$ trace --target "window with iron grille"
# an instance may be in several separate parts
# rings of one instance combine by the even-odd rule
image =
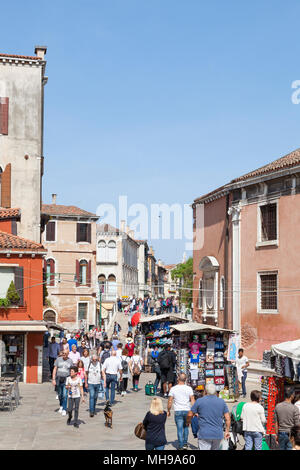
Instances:
[[[261,241],[268,241],[277,240],[277,204],[275,203],[260,206],[261,216]]]
[[[260,274],[260,304],[261,310],[277,310],[278,306],[278,302],[277,295],[278,297],[277,286],[277,273],[273,274]]]
[[[86,302],[82,302],[78,303],[78,319],[79,321],[88,319],[87,318],[88,310],[88,303]]]

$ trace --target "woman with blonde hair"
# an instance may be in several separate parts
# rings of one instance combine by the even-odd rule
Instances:
[[[143,422],[143,425],[146,431],[146,435],[145,450],[163,450],[167,442],[165,432],[165,425],[167,418],[167,413],[163,410],[163,406],[162,401],[159,397],[155,397],[152,401],[150,407],[150,411],[146,415]]]

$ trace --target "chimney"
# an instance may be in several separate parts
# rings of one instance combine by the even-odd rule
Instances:
[[[38,57],[42,59],[43,60],[44,60],[44,56],[45,56],[47,51],[47,47],[45,46],[35,46],[35,53],[37,56]]]
[[[56,202],[57,194],[52,194],[52,204],[56,204]]]
[[[126,234],[129,234],[130,228],[127,224],[126,227]]]
[[[121,220],[121,227],[120,228],[122,232],[125,232],[125,220]]]
[[[134,239],[134,230],[129,230],[129,232],[128,233],[131,238]]]

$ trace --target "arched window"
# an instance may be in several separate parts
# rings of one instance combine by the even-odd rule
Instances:
[[[55,263],[54,259],[47,259],[45,262],[45,267],[46,285],[49,286],[55,286]]]
[[[102,274],[98,276],[98,281],[99,287],[101,292],[104,293],[105,291],[106,278],[104,274]]]
[[[220,282],[220,308],[222,311],[225,307],[225,280],[224,276],[222,276]]]
[[[105,240],[100,240],[98,243],[98,261],[101,262],[106,262],[106,244]]]
[[[56,315],[55,311],[51,310],[46,310],[43,315],[44,321],[49,322],[54,322],[55,324],[56,320]]]
[[[115,275],[112,274],[108,276],[107,289],[107,294],[109,298],[109,300],[115,300],[117,296],[117,286],[116,279]]]
[[[88,262],[85,260],[81,260],[79,264],[79,284],[82,285],[87,285],[87,280]]]
[[[114,240],[110,240],[112,241],[109,241],[107,247],[108,245],[108,252],[107,261],[112,262],[116,262],[117,260],[116,247],[116,243]]]

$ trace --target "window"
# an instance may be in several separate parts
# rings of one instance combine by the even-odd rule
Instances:
[[[55,230],[56,232],[56,222],[54,221],[49,221],[46,226],[46,240],[47,242],[51,242],[56,241]]]
[[[105,289],[106,279],[105,275],[102,274],[98,276],[98,280],[99,288],[102,293],[104,293]]]
[[[20,299],[17,305],[22,307],[24,304],[24,276],[23,271],[24,271],[23,267],[1,266],[0,269],[0,297],[5,298],[9,287],[11,282],[13,281],[16,289],[19,295]]]
[[[4,135],[8,135],[8,114],[9,98],[7,97],[0,97],[0,134]]]
[[[56,320],[56,313],[52,310],[48,310],[46,311],[45,311],[43,316],[44,320],[44,321],[49,322],[54,322],[55,324]]]
[[[88,264],[86,260],[81,260],[79,266],[79,281],[80,285],[87,285],[87,276]]]
[[[106,242],[104,240],[100,240],[98,243],[98,260],[96,261],[102,262],[106,262]]]
[[[115,262],[117,261],[116,250],[116,242],[112,240],[110,242],[109,240],[107,247],[108,245],[108,261],[111,262]]]
[[[77,242],[84,242],[91,243],[91,224],[85,223],[77,223]]]
[[[203,281],[204,280],[200,279],[199,284],[199,309],[202,309],[203,307]]]
[[[277,206],[276,202],[271,204],[261,205],[260,208],[261,230],[261,234],[260,238],[260,242],[273,241],[277,240]]]
[[[278,273],[259,273],[259,281],[258,292],[259,296],[258,301],[259,313],[277,313],[278,309]]]
[[[49,286],[54,286],[55,284],[55,261],[52,259],[47,259],[45,263],[46,264],[45,268],[46,274],[46,285]]]
[[[78,305],[78,321],[85,320],[87,320],[88,314],[88,303],[86,302],[79,302]]]
[[[221,277],[220,286],[220,308],[222,311],[225,307],[225,280],[224,276]]]

